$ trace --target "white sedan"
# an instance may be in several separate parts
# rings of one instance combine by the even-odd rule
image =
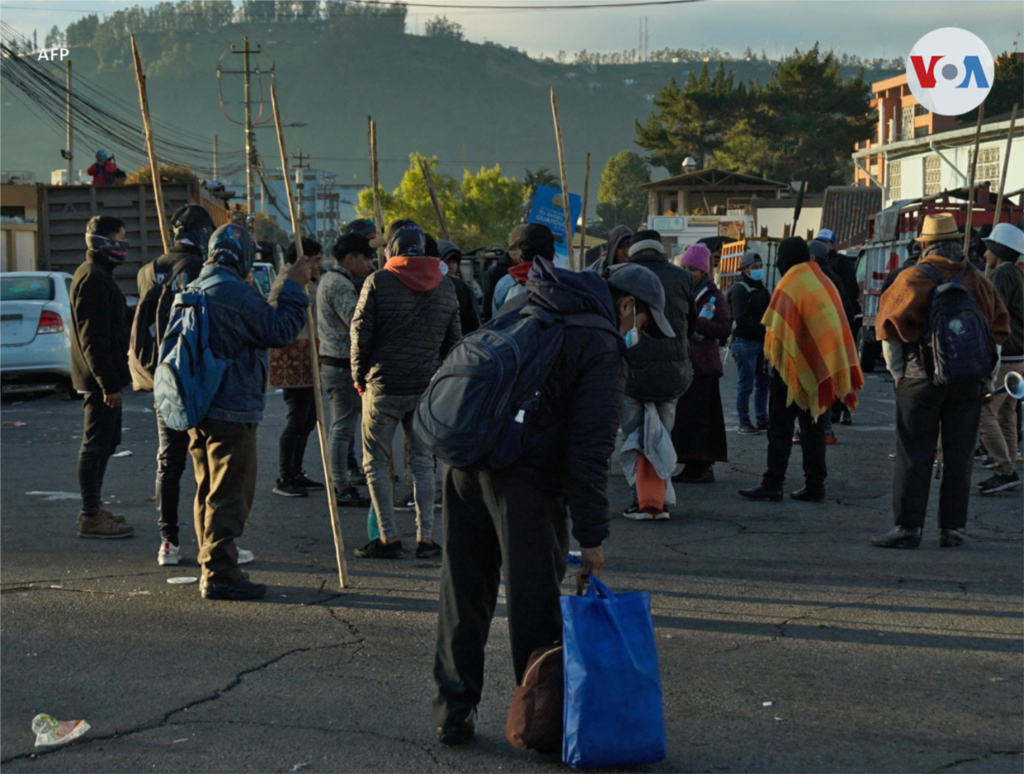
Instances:
[[[61,272],[9,272],[0,274],[0,377],[4,393],[52,388],[70,388],[71,366],[71,314],[69,297],[72,275]]]

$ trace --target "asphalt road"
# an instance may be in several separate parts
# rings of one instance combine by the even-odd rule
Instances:
[[[350,560],[351,589],[339,591],[325,500],[290,500],[271,495],[284,403],[273,393],[260,435],[261,467],[257,499],[242,545],[257,553],[251,576],[270,585],[267,599],[251,603],[202,601],[195,586],[169,586],[168,577],[196,575],[194,534],[182,530],[187,564],[170,569],[157,566],[158,535],[152,492],[156,433],[147,395],[128,396],[123,447],[133,455],[110,460],[104,496],[136,526],[136,538],[120,541],[83,541],[75,536],[75,465],[82,412],[75,402],[51,398],[3,404],[0,449],[2,596],[0,763],[6,772],[406,771],[558,771],[559,761],[512,748],[504,739],[505,714],[514,687],[503,607],[493,625],[477,738],[464,749],[438,746],[428,717],[439,562]],[[841,443],[828,449],[828,501],[824,504],[743,502],[735,489],[756,483],[764,465],[766,439],[729,433],[730,464],[716,466],[716,485],[682,487],[671,521],[635,523],[615,516],[604,578],[613,589],[650,591],[664,688],[669,758],[645,771],[884,772],[1021,772],[1023,765],[1022,493],[972,498],[968,542],[963,548],[938,550],[933,501],[925,542],[916,552],[870,548],[868,538],[890,527],[894,405],[886,376],[871,375],[853,427],[836,427]],[[34,748],[30,721],[38,712],[90,722],[92,729],[80,740],[60,748]],[[341,521],[349,550],[365,542],[365,511],[344,510]],[[616,465],[612,503],[620,511],[630,499]],[[733,430],[731,373],[722,383]],[[404,536],[413,541],[412,515],[399,515]],[[311,446],[306,468],[316,470],[318,457]],[[799,472],[799,450],[795,450],[790,472]],[[195,488],[186,472],[186,503]]]

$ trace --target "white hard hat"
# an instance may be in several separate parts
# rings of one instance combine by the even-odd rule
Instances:
[[[999,223],[993,229],[991,233],[984,241],[987,244],[991,242],[1002,245],[1019,254],[1024,254],[1024,231],[1008,223]]]

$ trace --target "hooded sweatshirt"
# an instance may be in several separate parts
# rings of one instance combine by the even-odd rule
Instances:
[[[608,274],[608,270],[614,263],[614,257],[622,241],[626,239],[631,239],[633,235],[633,231],[624,225],[617,225],[610,231],[607,244],[607,253],[592,264],[591,269],[598,272],[602,277],[607,278]]]
[[[350,326],[352,376],[356,385],[392,395],[418,395],[424,391],[443,359],[461,336],[458,299],[453,283],[441,274],[439,258],[420,256],[394,256],[388,260],[383,271],[374,272],[365,282]]]
[[[531,420],[522,456],[507,472],[555,497],[565,497],[571,514],[573,535],[584,548],[598,546],[609,534],[610,512],[607,493],[608,467],[620,419],[625,383],[624,345],[620,334],[591,327],[566,327],[563,346],[541,390],[540,405]],[[607,284],[594,272],[574,272],[556,268],[547,262],[535,261],[526,286],[526,293],[510,301],[503,310],[505,314],[532,303],[563,315],[587,312],[599,314],[618,328],[617,314]]]

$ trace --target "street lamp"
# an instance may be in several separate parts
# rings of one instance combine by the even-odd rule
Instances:
[[[697,161],[691,156],[687,156],[682,164],[682,169],[685,175],[693,172],[697,170],[698,166]]]

